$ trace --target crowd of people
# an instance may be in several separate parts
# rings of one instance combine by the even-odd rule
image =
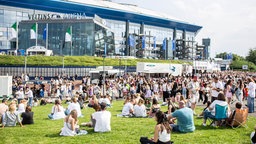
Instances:
[[[1,126],[15,126],[17,121],[22,127],[22,123],[19,116],[21,115],[25,122],[24,124],[33,123],[33,120],[26,120],[28,117],[33,119],[33,113],[30,108],[36,105],[39,97],[41,101],[49,102],[53,102],[45,98],[45,95],[55,98],[55,103],[48,117],[51,119],[64,119],[64,126],[60,135],[74,135],[78,133],[78,122],[77,117],[83,117],[81,110],[85,107],[85,102],[88,102],[87,107],[95,108],[95,112],[91,116],[91,122],[83,124],[94,127],[95,132],[102,132],[111,131],[110,124],[111,113],[105,109],[111,106],[114,99],[124,99],[124,104],[122,112],[119,116],[124,117],[147,117],[156,118],[157,123],[155,130],[154,138],[149,140],[155,142],[172,142],[166,137],[170,137],[170,131],[185,132],[193,132],[195,129],[193,116],[203,116],[202,126],[206,126],[207,119],[215,117],[215,105],[228,106],[227,115],[232,115],[232,106],[233,102],[242,107],[247,107],[249,113],[254,113],[254,104],[256,84],[255,83],[256,77],[253,73],[228,71],[224,72],[202,73],[193,75],[174,76],[170,75],[160,76],[159,75],[147,76],[140,74],[125,74],[120,77],[114,77],[106,78],[106,80],[100,79],[99,83],[93,83],[89,76],[83,76],[81,84],[75,84],[74,78],[70,80],[60,77],[52,78],[50,82],[47,86],[43,84],[34,85],[30,86],[22,83],[20,77],[14,77],[13,86],[14,93],[17,103],[13,102],[7,106],[6,100],[2,102],[6,105],[4,106],[0,105],[1,118],[3,122]],[[201,102],[207,106],[201,114],[196,114],[196,107]],[[60,102],[64,101],[68,103],[68,107],[64,109]],[[167,105],[167,111],[163,112],[160,108]],[[6,119],[12,119],[12,123],[6,124]]]

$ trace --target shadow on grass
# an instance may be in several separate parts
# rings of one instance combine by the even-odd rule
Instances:
[[[198,130],[216,130],[217,129],[222,130],[233,129],[231,127],[227,126],[218,126],[214,127],[209,125],[205,126],[199,125],[195,125],[197,131]]]
[[[46,134],[45,137],[53,138],[60,137],[60,135],[59,134],[61,133],[55,133],[53,134]]]

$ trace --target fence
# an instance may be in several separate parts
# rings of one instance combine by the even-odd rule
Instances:
[[[83,77],[81,76],[89,75],[89,71],[90,71],[96,68],[96,66],[78,67],[69,67],[61,68],[63,67],[43,66],[45,67],[39,66],[37,67],[33,66],[29,66],[27,67],[26,68],[26,73],[29,74],[30,77],[40,76],[47,77],[53,77],[57,75],[58,74],[66,74],[70,76],[74,76],[77,74],[78,77]],[[0,66],[0,75],[6,75],[17,76],[21,76],[24,72],[25,74],[25,67],[19,66]],[[134,66],[129,66],[125,67],[123,66],[119,67],[117,66],[112,68],[117,69],[124,70],[127,72],[136,72],[136,67]]]

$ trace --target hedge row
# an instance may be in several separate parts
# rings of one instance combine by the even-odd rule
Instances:
[[[62,66],[63,64],[63,58],[65,66],[102,66],[103,64],[103,59],[102,57],[82,56],[64,56],[66,57],[58,56],[27,56],[27,66]],[[170,63],[183,64],[184,62],[185,61],[173,60],[164,60],[144,59],[121,59],[121,60],[117,58],[105,58],[105,65],[108,66],[120,66],[118,65],[136,66],[137,62],[141,62],[162,63]],[[0,57],[0,65],[18,66],[22,66],[25,64],[25,57],[23,56],[9,56],[3,55],[1,56]]]

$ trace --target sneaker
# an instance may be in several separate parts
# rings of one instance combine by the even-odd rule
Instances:
[[[212,127],[216,127],[216,124],[214,123],[211,124]]]
[[[206,123],[203,123],[202,126],[206,126]]]

